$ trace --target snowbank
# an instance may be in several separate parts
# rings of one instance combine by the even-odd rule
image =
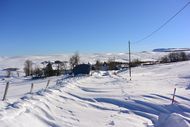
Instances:
[[[173,114],[161,114],[159,117],[158,123],[157,127],[190,127],[190,126],[189,122],[186,121],[182,115],[175,113],[171,113]]]

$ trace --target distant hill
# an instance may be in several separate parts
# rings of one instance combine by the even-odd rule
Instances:
[[[157,48],[159,49],[154,49],[153,52],[173,52],[186,51],[190,51],[190,48]]]

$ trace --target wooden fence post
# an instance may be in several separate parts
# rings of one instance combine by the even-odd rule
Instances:
[[[30,94],[32,94],[33,89],[34,85],[33,82],[31,85]]]
[[[172,100],[172,104],[174,104],[175,100],[176,89],[175,87]]]
[[[8,81],[5,88],[4,95],[2,100],[3,102],[6,98],[6,97],[8,90],[9,86],[9,82]]]
[[[50,81],[49,79],[45,88],[45,91],[47,89],[50,83]]]

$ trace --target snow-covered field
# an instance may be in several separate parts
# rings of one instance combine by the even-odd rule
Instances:
[[[0,56],[0,69],[5,68],[12,67],[21,68],[22,70],[25,61],[28,60],[28,59],[33,61],[34,63],[39,65],[41,62],[46,61],[54,61],[58,60],[63,61],[68,61],[69,59],[73,54],[61,54],[57,55],[53,55],[35,56],[22,56],[8,57],[4,57]],[[109,59],[115,59],[116,61],[127,62],[128,60],[128,53],[95,53],[93,54],[79,54],[81,58],[81,62],[84,63],[89,63],[87,62],[94,63],[97,61],[95,60],[106,61]],[[146,59],[151,60],[155,60],[159,59],[162,56],[169,53],[161,52],[138,52],[136,53],[132,53],[132,57],[133,59],[146,60]]]
[[[92,73],[92,76],[70,77],[63,76],[55,77],[51,77],[50,86],[48,90],[44,91],[46,84],[49,79],[44,79],[32,81],[24,77],[7,79],[11,82],[6,102],[0,101],[0,127],[82,127],[190,127],[190,61],[176,63],[137,67],[132,69],[132,81],[129,80],[128,71],[121,72],[116,75],[111,72],[96,72]],[[30,59],[39,64],[43,60],[64,60],[69,57],[65,55],[57,55],[57,57],[53,56],[13,57],[15,58],[5,57],[0,57],[0,68],[9,67],[15,67],[22,68],[25,60]],[[121,60],[127,60],[127,54],[122,53],[118,54],[108,54],[104,55],[100,54],[83,56],[83,60],[93,62],[98,59],[105,60],[109,58],[113,58]],[[143,59],[157,59],[164,53],[149,53],[145,52],[140,54],[133,54],[133,58],[137,57]],[[0,80],[0,96],[3,96],[6,80]],[[33,94],[28,94],[31,82],[35,84],[35,90]],[[171,104],[171,101],[174,88],[177,88],[175,100],[175,104]]]

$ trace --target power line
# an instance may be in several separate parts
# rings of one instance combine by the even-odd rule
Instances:
[[[190,4],[190,1],[188,2],[176,13],[170,18],[159,27],[155,30],[146,36],[139,40],[134,42],[135,43],[139,43],[149,38],[159,31],[160,30],[165,26],[172,20],[180,13]]]

